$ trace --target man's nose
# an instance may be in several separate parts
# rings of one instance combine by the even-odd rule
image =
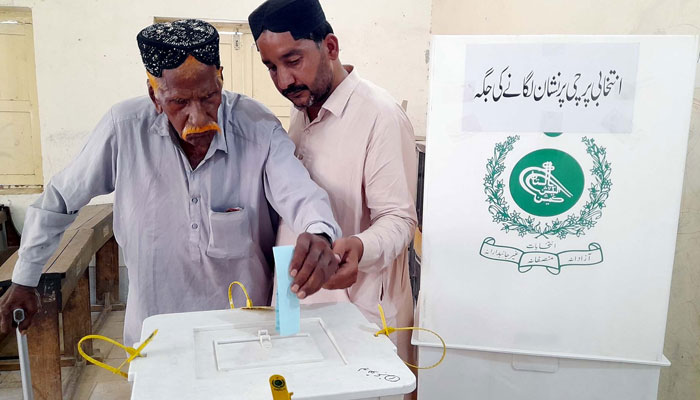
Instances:
[[[188,120],[190,126],[197,127],[203,127],[212,122],[213,122],[210,116],[208,116],[201,104],[198,102],[192,102],[190,110]]]
[[[294,83],[295,80],[293,75],[285,68],[279,68],[277,75],[278,87],[284,90]]]

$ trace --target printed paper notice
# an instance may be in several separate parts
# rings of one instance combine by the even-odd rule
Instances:
[[[637,75],[638,43],[524,44],[468,44],[466,51],[466,71],[462,126],[464,132],[566,132],[590,134],[595,133],[631,133],[633,120]]]

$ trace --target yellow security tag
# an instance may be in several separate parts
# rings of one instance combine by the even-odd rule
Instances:
[[[273,398],[273,400],[291,400],[293,393],[288,392],[285,379],[280,375],[274,375],[270,377],[269,381]]]
[[[232,293],[232,289],[234,285],[238,285],[243,291],[246,298],[246,305],[240,309],[249,310],[270,311],[274,311],[274,307],[266,306],[254,306],[251,300],[245,287],[242,283],[238,281],[234,281],[229,285],[228,290],[228,297],[231,310],[236,308],[233,301]]]
[[[157,334],[158,330],[156,329],[139,347],[135,349],[132,347],[125,346],[110,338],[100,335],[88,335],[82,338],[78,343],[78,350],[80,355],[89,362],[116,374],[120,375],[125,378],[128,378],[128,374],[120,370],[126,364],[130,362],[137,357],[142,356],[141,351],[152,341],[153,337]],[[126,351],[129,355],[129,357],[117,367],[114,367],[96,360],[85,353],[82,348],[82,343],[86,340],[102,340],[119,347]]]
[[[382,334],[386,335],[387,337],[392,333],[396,331],[416,330],[425,331],[430,333],[434,335],[441,341],[443,348],[443,352],[441,357],[439,361],[432,365],[427,367],[421,367],[404,361],[404,363],[410,367],[417,369],[431,369],[436,367],[443,362],[446,355],[446,344],[442,337],[437,333],[431,330],[425,328],[417,327],[404,327],[396,328],[387,326],[385,315],[382,307],[379,303],[378,306],[382,323],[382,329],[376,332],[374,335],[376,337]]]

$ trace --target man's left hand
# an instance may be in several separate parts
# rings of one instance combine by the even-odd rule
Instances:
[[[338,269],[338,260],[332,250],[329,242],[321,236],[308,233],[303,233],[298,237],[290,267],[290,274],[294,280],[291,289],[292,292],[297,294],[298,298],[302,299],[318,291]]]
[[[331,290],[336,289],[344,289],[353,285],[357,280],[359,267],[359,263],[362,257],[364,248],[362,241],[357,237],[352,236],[340,239],[335,242],[333,246],[333,250],[341,259],[338,271],[324,284],[323,288]]]

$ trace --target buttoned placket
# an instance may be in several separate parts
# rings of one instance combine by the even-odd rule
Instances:
[[[201,165],[197,169],[188,171],[188,193],[189,197],[190,233],[189,237],[190,245],[190,255],[192,262],[197,263],[201,254],[200,243],[202,224],[202,206],[200,201],[201,195],[201,176],[202,170]]]
[[[307,153],[306,148],[306,144],[310,130],[308,125],[304,130],[303,133],[300,138],[299,142],[299,146],[297,150],[297,157],[305,166],[304,155]]]
[[[308,143],[309,137],[313,132],[314,126],[320,123],[323,119],[328,111],[324,108],[322,108],[317,116],[313,121],[309,122],[308,114],[304,113],[304,120],[305,126],[303,130],[296,153],[297,158],[301,161],[304,166],[308,168],[310,160],[308,156]]]
[[[203,208],[205,205],[201,198],[202,189],[201,184],[203,177],[201,176],[207,172],[206,164],[214,155],[217,149],[213,140],[207,153],[204,158],[194,170],[192,168],[186,155],[178,144],[177,147],[186,173],[188,193],[189,225],[189,251],[192,264],[199,264],[202,251],[200,247],[202,243],[203,216]],[[223,137],[216,137],[215,140],[223,140]]]

